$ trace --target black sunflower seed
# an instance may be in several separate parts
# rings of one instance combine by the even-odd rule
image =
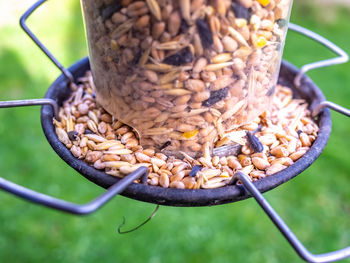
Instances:
[[[262,152],[264,149],[262,144],[259,140],[255,135],[254,133],[250,132],[246,132],[246,134],[247,140],[249,144],[254,151],[258,153]]]
[[[276,51],[280,51],[282,47],[281,43],[278,43],[276,46]]]
[[[208,48],[213,44],[213,39],[210,28],[207,22],[203,19],[197,19],[196,22],[197,31],[198,31],[201,41],[203,48],[207,49]]]
[[[175,66],[179,66],[184,64],[189,63],[193,61],[193,55],[189,47],[187,47],[174,54],[169,56],[165,58],[162,62],[165,64],[173,65]]]
[[[89,129],[85,129],[84,135],[85,134],[95,134]]]
[[[133,65],[139,64],[138,63],[142,55],[142,51],[141,50],[137,53],[136,53],[131,63]]]
[[[78,139],[78,132],[74,131],[69,131],[68,134],[69,139],[72,141],[74,141]]]
[[[160,148],[160,150],[162,150],[169,146],[171,143],[171,141],[168,141],[164,143]]]
[[[187,23],[183,18],[181,21],[181,23],[179,32],[180,34],[182,33],[186,33],[189,27]]]
[[[199,165],[194,165],[189,174],[190,177],[195,177],[196,175],[203,167]]]
[[[288,25],[288,21],[285,19],[281,19],[283,18],[279,19],[276,21],[276,22],[280,28],[282,28]]]
[[[212,91],[211,90],[209,99],[206,100],[202,102],[202,106],[207,107],[209,107],[222,100],[227,97],[228,93],[228,88],[230,87],[227,87],[216,91]]]
[[[252,14],[252,12],[251,8],[246,8],[238,2],[233,2],[231,6],[232,10],[234,13],[236,18],[243,18],[247,20],[249,24],[249,22]]]
[[[276,87],[276,85],[275,85],[267,91],[266,96],[272,96],[274,94]]]
[[[104,21],[110,18],[115,12],[119,11],[122,7],[120,3],[120,1],[115,1],[109,5],[103,5],[100,9],[101,17],[103,20]]]

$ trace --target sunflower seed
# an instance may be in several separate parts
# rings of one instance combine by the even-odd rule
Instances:
[[[165,58],[162,62],[162,63],[171,65],[178,66],[189,63],[193,61],[193,55],[188,46],[175,54],[169,56]]]
[[[210,92],[210,98],[202,102],[202,106],[207,107],[209,107],[222,100],[226,98],[228,94],[228,87],[222,89],[213,91]]]
[[[107,5],[104,5],[101,7],[100,8],[101,17],[103,21],[104,21],[110,18],[115,12],[119,11],[122,7],[119,1],[115,1],[110,4],[106,6]]]
[[[210,48],[210,47],[213,43],[213,39],[210,28],[207,22],[203,19],[197,19],[196,21],[196,25],[198,33],[200,37],[202,46],[206,49]]]

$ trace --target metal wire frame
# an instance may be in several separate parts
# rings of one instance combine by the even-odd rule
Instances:
[[[0,177],[0,188],[8,192],[35,203],[49,207],[72,214],[83,215],[91,213],[97,210],[116,195],[120,193],[129,185],[137,179],[143,177],[143,181],[147,180],[147,168],[141,167],[133,173],[127,176],[112,186],[103,194],[88,204],[79,205],[48,196],[23,187],[6,180]],[[251,194],[301,258],[308,262],[320,263],[340,260],[350,256],[350,247],[329,253],[316,255],[309,252],[267,201],[245,174],[239,172],[235,174],[235,179],[241,181],[247,191]],[[347,62],[349,58],[345,52],[330,41],[311,31],[294,24],[290,23],[288,28],[311,38],[322,44],[334,52],[339,55],[339,57],[312,63],[303,66],[301,70],[294,80],[295,86],[300,88],[302,83],[302,78],[306,72],[312,69],[324,67]],[[31,7],[25,13],[20,20],[20,24],[23,29],[35,43],[56,66],[60,69],[62,73],[70,82],[74,81],[72,75],[52,54],[29,29],[26,24],[26,20],[45,0],[39,0]],[[55,100],[47,99],[7,101],[0,102],[0,108],[37,105],[51,105],[57,118],[58,106]],[[313,114],[314,118],[325,108],[330,108],[350,117],[350,110],[328,101],[324,101],[315,107]]]

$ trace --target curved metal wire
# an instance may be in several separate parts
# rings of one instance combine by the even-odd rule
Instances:
[[[349,61],[349,57],[347,53],[339,47],[330,41],[316,33],[298,25],[289,22],[289,29],[306,36],[314,40],[323,45],[335,53],[339,55],[339,57],[333,58],[304,65],[300,71],[297,75],[294,80],[294,84],[296,87],[300,87],[301,83],[302,76],[307,72],[313,69],[319,68],[345,63]]]
[[[58,210],[77,215],[84,215],[89,214],[97,210],[110,200],[116,195],[122,192],[131,184],[137,179],[142,176],[147,175],[148,171],[146,167],[140,167],[139,169],[127,176],[120,180],[109,188],[107,191],[92,201],[86,204],[81,205],[69,202],[56,198],[28,189],[24,187],[11,182],[0,177],[0,189],[1,189],[24,199],[32,202],[38,204]]]
[[[315,263],[320,263],[336,261],[349,257],[350,257],[350,247],[342,249],[336,251],[323,254],[313,254],[307,250],[303,244],[299,240],[282,219],[263,196],[250,180],[248,176],[241,172],[237,172],[235,175],[235,178],[240,180],[249,193],[252,195],[271,220],[280,231],[301,258],[308,262]]]
[[[48,105],[52,107],[56,120],[59,120],[58,111],[59,113],[59,108],[57,103],[55,100],[47,98],[42,98],[44,99],[36,99],[20,100],[4,101],[0,101],[0,108],[4,108],[17,107],[24,106],[43,105]]]
[[[315,117],[321,113],[324,108],[329,108],[340,113],[345,115],[349,117],[350,117],[350,110],[332,102],[328,101],[323,101],[315,107],[314,111],[312,113],[313,117]]]
[[[33,5],[24,13],[20,19],[20,25],[21,27],[25,32],[34,42],[43,52],[56,66],[68,80],[70,83],[74,83],[74,79],[71,73],[56,59],[53,55],[42,43],[36,36],[29,28],[26,24],[26,21],[29,16],[40,6],[45,2],[48,0],[39,0]]]

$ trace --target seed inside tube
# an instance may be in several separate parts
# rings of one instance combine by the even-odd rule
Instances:
[[[97,169],[104,169],[103,161],[124,161],[133,166],[143,158],[138,152],[151,148],[155,153],[148,158],[154,158],[157,151],[163,150],[170,158],[163,167],[158,167],[159,162],[153,161],[149,168],[155,179],[152,184],[162,183],[167,187],[189,186],[196,188],[217,186],[226,183],[223,179],[232,176],[228,162],[219,163],[210,144],[225,146],[238,145],[240,150],[251,159],[257,148],[249,147],[249,139],[245,136],[246,128],[263,123],[272,131],[263,130],[257,135],[263,147],[263,153],[273,153],[268,159],[270,163],[290,164],[293,160],[301,157],[305,147],[310,147],[318,134],[315,127],[303,127],[309,122],[308,115],[304,115],[306,108],[298,109],[300,105],[293,105],[293,98],[282,91],[272,104],[280,109],[279,118],[286,121],[279,126],[288,128],[284,135],[277,135],[270,123],[280,123],[276,116],[261,115],[260,120],[254,121],[256,117],[266,109],[274,92],[275,71],[279,66],[279,53],[277,47],[283,40],[286,27],[280,25],[289,20],[283,6],[290,1],[252,0],[227,1],[223,0],[171,0],[167,1],[153,0],[140,1],[122,0],[95,1],[87,0],[84,4],[90,47],[94,54],[91,65],[95,68],[94,82],[90,73],[82,78],[74,98],[74,104],[70,109],[68,101],[60,115],[62,120],[58,127],[66,133],[70,131],[79,132],[75,141],[61,134],[61,138],[77,158],[83,158],[91,151],[104,151],[104,156],[92,163]],[[170,179],[172,169],[184,160],[175,155],[180,151],[184,152],[194,160],[187,159],[188,165],[185,177],[176,177],[179,184],[174,184],[174,179]],[[207,174],[190,179],[184,180],[195,165],[202,165],[209,169],[221,169],[213,179]],[[122,168],[108,167],[107,172],[115,176],[123,177],[130,165]],[[248,173],[258,170],[256,166],[252,166],[244,169]],[[262,173],[256,173],[254,179],[263,177]],[[168,178],[157,178],[164,172]],[[304,133],[298,138],[298,129]],[[101,117],[108,112],[110,118]],[[288,112],[298,113],[289,117]],[[119,142],[111,145],[110,140]],[[240,126],[247,123],[245,129]]]
[[[181,135],[185,138],[188,139],[192,138],[197,135],[199,131],[197,130],[193,130],[191,131],[185,132]]]
[[[203,47],[206,49],[210,48],[210,47],[213,43],[213,39],[210,28],[207,22],[203,19],[197,19],[196,22],[197,30],[199,34]]]
[[[157,0],[146,0],[146,4],[147,2],[148,7],[151,12],[157,19],[158,20],[160,21],[161,19],[161,13],[160,8],[157,2]]]
[[[226,63],[210,64],[205,67],[205,70],[210,71],[215,71],[231,66],[235,63],[233,62],[224,62]]]
[[[229,53],[222,53],[217,55],[212,58],[212,63],[223,63],[231,60],[232,59],[232,55]]]

